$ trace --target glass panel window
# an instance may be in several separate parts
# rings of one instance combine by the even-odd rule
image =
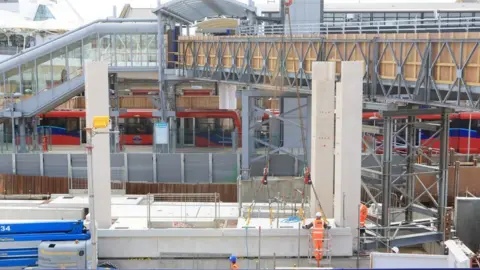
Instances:
[[[63,47],[58,50],[52,53],[53,75],[53,84],[54,86],[59,85],[67,81],[68,80],[68,76],[66,66],[66,51],[65,47]]]
[[[103,35],[101,36],[100,37],[100,45],[99,49],[100,51],[100,60],[102,61],[107,61],[111,66],[113,62],[112,57],[111,51],[112,49],[112,44],[111,35]]]
[[[128,61],[129,49],[127,49],[126,39],[124,34],[117,34],[115,37],[115,42],[117,58],[117,65],[120,66],[126,66]]]
[[[86,63],[93,61],[95,61],[97,58],[97,49],[96,51],[97,35],[95,34],[91,36],[90,36],[83,40],[84,47],[83,50],[83,61]]]
[[[51,89],[51,76],[52,72],[51,65],[50,54],[47,54],[47,55],[37,58],[37,69],[38,83],[37,87],[39,92]]]
[[[13,68],[15,69],[10,70],[5,73],[6,79],[6,91],[9,95],[13,95],[15,93],[20,93],[20,78],[18,70],[18,68]]]
[[[82,75],[82,52],[81,41],[78,41],[68,46],[68,66],[69,78],[72,79],[78,76]]]
[[[142,60],[141,62],[142,54],[142,49],[141,36],[139,35],[130,35],[131,39],[132,53],[132,65],[135,66],[142,66]]]
[[[151,66],[156,66],[157,64],[157,35],[153,34],[154,35],[146,35],[148,36],[147,40],[148,58],[148,65]]]
[[[35,65],[33,61],[22,65],[22,81],[23,95],[32,95],[36,93],[37,93],[37,82],[36,78],[35,69],[34,70]]]

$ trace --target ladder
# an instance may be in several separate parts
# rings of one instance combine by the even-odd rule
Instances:
[[[316,250],[314,244],[313,238],[312,235],[314,233],[309,233],[309,243],[308,256],[309,264],[317,266],[317,262],[315,258],[314,253],[317,251],[321,251],[323,255],[323,257],[320,261],[320,263],[319,267],[331,266],[331,238],[330,233],[328,229],[324,230],[323,244],[321,250]]]

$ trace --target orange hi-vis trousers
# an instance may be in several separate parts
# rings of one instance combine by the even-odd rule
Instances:
[[[323,258],[323,245],[324,233],[324,229],[322,228],[314,228],[312,231],[312,236],[314,251],[314,255],[316,260],[319,261]]]

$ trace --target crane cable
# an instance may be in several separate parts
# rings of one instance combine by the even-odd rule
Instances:
[[[305,164],[304,171],[304,177],[310,177],[310,175],[305,175],[306,173],[310,173],[308,165],[307,145],[306,140],[306,134],[305,136],[303,113],[301,107],[301,100],[299,86],[299,81],[298,74],[296,71],[296,64],[293,60],[293,68],[295,72],[295,84],[297,101],[298,109],[299,113],[298,114],[301,132],[301,137],[303,149],[304,163]],[[285,12],[287,16],[288,23],[289,29],[289,37],[291,44],[294,44],[290,12],[289,13],[290,5],[285,5]],[[328,220],[327,220],[320,202],[319,198],[313,185],[310,181],[308,184],[312,185],[312,189],[317,203],[318,203],[319,209],[324,223],[328,225]],[[303,194],[305,194],[307,184],[305,180],[303,186]],[[302,211],[304,208],[305,200],[302,200]],[[309,207],[315,207],[314,205]],[[289,57],[285,55],[284,57]]]

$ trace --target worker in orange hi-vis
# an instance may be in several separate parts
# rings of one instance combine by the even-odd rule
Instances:
[[[360,226],[360,234],[362,237],[365,233],[365,224],[368,214],[368,209],[366,205],[362,204],[360,206],[360,222],[359,220]]]
[[[231,262],[230,267],[231,270],[239,269],[239,267],[237,263],[236,264],[237,259],[235,255],[231,255],[229,258],[230,264]]]
[[[323,220],[320,212],[316,212],[316,219],[312,222],[309,224],[303,226],[304,229],[309,229],[313,227],[312,232],[312,236],[314,251],[314,255],[317,262],[317,267],[320,267],[320,261],[323,257],[323,249],[324,230],[329,228],[329,226],[323,222]]]

